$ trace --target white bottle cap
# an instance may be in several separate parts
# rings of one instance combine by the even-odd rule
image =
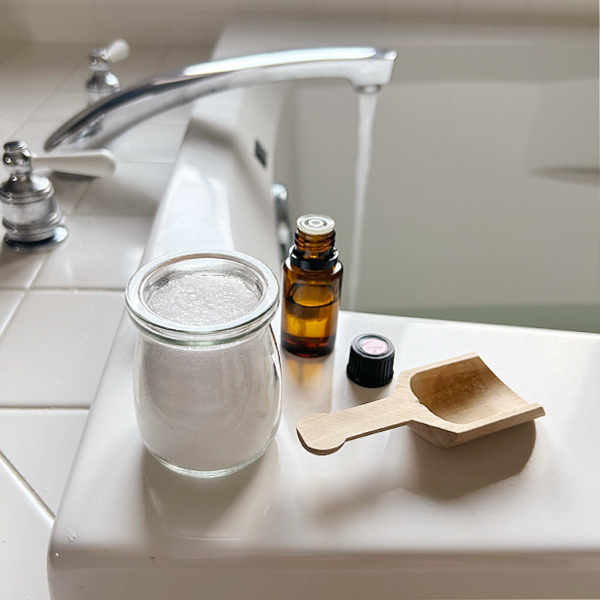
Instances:
[[[325,215],[309,214],[300,217],[297,221],[297,229],[301,232],[308,235],[323,235],[331,233],[335,227],[335,223],[333,219]]]

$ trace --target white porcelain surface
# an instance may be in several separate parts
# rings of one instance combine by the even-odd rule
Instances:
[[[117,8],[113,5],[95,13],[95,25],[97,33],[100,39],[111,39],[116,36],[137,41],[146,44],[162,44],[173,42],[168,34],[169,28],[165,26],[169,21],[170,10],[158,11],[145,8],[141,11],[138,6],[124,7],[120,4]]]
[[[57,89],[63,80],[69,76],[80,64],[81,56],[86,56],[85,46],[64,46],[57,45],[51,49],[42,45],[25,44],[14,53],[1,60],[3,77],[3,91],[14,91],[27,92],[36,91],[51,92]]]
[[[93,39],[96,30],[94,21],[88,18],[86,12],[77,5],[72,5],[68,7],[48,7],[41,4],[37,9],[26,14],[27,27],[35,39],[41,42],[59,42],[68,37],[74,42],[84,43]]]
[[[119,162],[173,163],[176,158],[186,129],[186,124],[176,124],[148,121],[126,132],[119,138],[118,143],[110,146]]]
[[[48,97],[48,93],[38,92],[32,92],[24,96],[22,92],[12,91],[0,91],[0,135],[2,140],[8,141],[7,137],[33,113],[44,101]]]
[[[38,70],[45,69],[58,75],[77,67],[81,51],[85,54],[89,46],[82,44],[55,44],[51,45],[27,43],[16,47],[12,45],[13,51],[4,56],[2,62],[3,72],[8,73],[19,68],[29,69],[28,73],[34,73]]]
[[[162,71],[161,65],[169,51],[170,47],[166,45],[162,45],[153,39],[145,43],[135,44],[132,48],[130,54],[127,59],[114,65],[114,71],[118,75],[124,86],[135,84],[145,79],[153,76]],[[127,39],[126,35],[119,36]]]
[[[52,513],[56,514],[70,468],[88,413],[88,409],[60,409],[52,408],[47,410],[15,409],[0,409],[0,451],[28,483]]]
[[[23,293],[15,291],[0,291],[0,334],[12,316],[19,303],[24,297]]]
[[[116,289],[123,289],[131,276],[138,267],[151,225],[151,218],[124,217],[78,216],[72,215],[67,224],[69,237],[49,255],[33,284],[33,288],[53,288],[58,287]]]
[[[59,125],[58,121],[28,121],[16,128],[10,135],[12,139],[21,140],[26,140],[31,151],[36,154],[42,154],[45,141],[49,136]]]
[[[46,574],[47,550],[47,540],[52,523],[52,519],[33,498],[7,466],[5,461],[0,455],[0,489],[2,493],[2,509],[0,513],[0,580],[2,584],[2,596],[8,599],[23,598],[49,600],[49,595]]]
[[[6,91],[21,92],[52,92],[57,88],[58,84],[55,74],[42,67],[35,69],[16,67],[10,70],[4,70],[3,81],[3,88]],[[61,76],[66,76],[73,70],[69,67],[65,67],[59,71]]]
[[[62,406],[88,407],[93,399],[124,305],[122,292],[104,292],[66,291],[32,291],[25,298],[4,332],[0,346],[0,405],[17,407]]]
[[[78,85],[75,90],[66,92],[60,91],[47,96],[46,100],[40,104],[31,116],[31,120],[37,122],[52,122],[61,123],[86,107],[88,101],[82,91],[84,89],[85,79],[78,81]]]
[[[210,59],[212,50],[210,44],[203,48],[197,45],[188,45],[182,44],[170,48],[161,63],[159,71],[166,72],[179,69],[186,66],[199,63]]]
[[[153,218],[171,176],[172,164],[151,163],[120,163],[115,174],[110,178],[94,180],[90,185],[76,211],[77,216],[91,215],[98,216],[124,216]]]
[[[167,589],[177,589],[178,599],[196,598],[198,585],[212,597],[256,598],[389,598],[389,588],[397,598],[589,596],[598,585],[598,517],[595,505],[600,483],[589,476],[597,460],[595,424],[600,416],[597,404],[589,400],[600,393],[595,367],[600,353],[600,341],[596,335],[428,321],[342,312],[336,352],[325,359],[309,361],[284,354],[284,413],[277,444],[253,467],[231,477],[204,483],[167,473],[146,454],[136,433],[130,379],[131,359],[136,333],[131,326],[121,330],[89,422],[51,545],[61,556],[52,562],[57,598],[68,597],[85,579],[91,598],[135,592],[147,598],[161,598]],[[365,330],[387,335],[397,347],[395,372],[468,351],[477,351],[498,375],[529,402],[541,402],[548,414],[537,421],[448,450],[432,446],[405,428],[350,442],[332,456],[314,456],[302,449],[295,432],[296,421],[308,412],[340,409],[384,396],[392,387],[370,390],[351,384],[344,373],[350,341]],[[136,566],[144,577],[132,578],[120,568],[123,559]],[[67,544],[63,532],[77,531],[77,541]],[[103,476],[118,459],[119,469]]]
[[[185,105],[161,113],[152,118],[152,122],[163,124],[163,123],[175,125],[187,125],[191,114],[192,105]]]
[[[460,308],[501,306],[517,315],[522,308],[555,307],[600,306],[600,231],[598,215],[598,164],[597,39],[590,31],[544,33],[476,30],[470,43],[463,38],[460,29],[448,28],[428,41],[431,30],[406,27],[406,35],[393,42],[394,27],[387,29],[388,42],[399,52],[393,80],[379,95],[374,127],[372,162],[365,216],[361,223],[363,245],[359,265],[354,263],[354,178],[358,101],[343,84],[297,84],[282,124],[288,134],[279,139],[280,147],[289,146],[290,165],[277,153],[276,177],[287,184],[294,216],[321,211],[337,220],[336,242],[346,269],[342,307],[352,307],[349,293],[358,280],[356,310],[428,316],[427,310]],[[600,319],[590,318],[589,330],[600,331]],[[364,43],[369,32],[351,32]],[[563,328],[558,317],[552,326]]]
[[[72,213],[79,204],[94,179],[87,177],[81,177],[59,173],[50,173],[49,177],[52,183],[54,190],[54,197],[64,215],[66,216]]]
[[[499,19],[512,24],[555,25],[583,24],[589,26],[597,26],[598,6],[594,0],[522,0],[429,0],[423,3],[416,0],[373,0],[368,3],[359,3],[355,0],[342,0],[281,2],[276,0],[205,0],[200,4],[191,0],[175,0],[167,5],[160,0],[148,0],[142,4],[137,0],[105,0],[101,3],[80,0],[76,3],[71,0],[56,0],[51,9],[37,0],[5,0],[5,18],[0,25],[2,39],[65,42],[81,42],[104,44],[120,35],[132,42],[161,43],[214,43],[223,27],[230,21],[250,18],[272,20],[274,16],[309,24],[327,19],[333,22],[358,16],[371,20],[375,19],[417,22],[436,21],[455,23],[463,21],[497,24]]]
[[[25,289],[30,286],[43,263],[46,259],[47,255],[43,254],[25,254],[15,252],[2,244],[0,247],[0,289]],[[0,227],[0,235],[3,239],[5,232],[4,227]]]

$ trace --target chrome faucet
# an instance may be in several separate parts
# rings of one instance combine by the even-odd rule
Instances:
[[[91,76],[86,83],[85,89],[89,99],[88,104],[91,104],[102,98],[106,97],[123,89],[119,80],[111,71],[112,65],[128,57],[130,50],[129,44],[124,40],[119,38],[113,41],[109,46],[94,48],[90,54],[88,64],[92,72]]]
[[[54,188],[49,178],[41,172],[48,169],[58,172],[95,177],[104,177],[113,174],[117,166],[116,160],[108,150],[89,150],[72,154],[57,154],[46,156],[37,156],[31,153],[26,142],[22,140],[6,142],[2,161],[10,172],[9,178],[0,185],[0,205],[2,209],[2,224],[5,230],[4,243],[13,250],[21,252],[35,252],[46,251],[66,239],[67,235],[62,212],[54,196]]]
[[[367,47],[333,47],[282,51],[206,62],[148,80],[102,99],[80,112],[56,130],[47,140],[44,147],[49,152],[68,145],[81,149],[98,148],[133,126],[157,114],[208,95],[223,91],[260,84],[312,78],[346,78],[360,93],[375,93],[391,79],[396,52]]]

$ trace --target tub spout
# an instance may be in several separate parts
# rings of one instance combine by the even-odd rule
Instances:
[[[381,85],[371,85],[367,86],[355,86],[355,91],[360,94],[372,95],[380,92],[382,87]]]
[[[312,78],[345,78],[359,91],[375,91],[390,80],[396,53],[369,47],[333,47],[283,51],[212,61],[184,68],[179,71],[150,79],[103,99],[83,110],[57,129],[47,140],[44,147],[48,152],[66,146],[73,146],[81,149],[98,148],[131,127],[157,114],[213,93],[260,84]]]

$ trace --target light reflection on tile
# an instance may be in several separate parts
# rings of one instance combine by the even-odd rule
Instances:
[[[55,122],[59,123],[65,121],[86,107],[87,103],[83,85],[80,90],[73,92],[59,92],[49,95],[45,101],[35,110],[31,116],[31,120],[41,122]]]
[[[61,497],[88,413],[88,409],[54,409],[50,410],[12,409],[0,409],[0,448],[4,455],[54,514],[56,515]]]
[[[16,252],[5,245],[0,241],[0,289],[27,289],[40,269],[47,256],[45,253],[35,254],[28,254]],[[0,238],[4,237],[5,232],[4,228],[0,226]]]
[[[27,598],[43,600],[49,600],[48,584],[46,573],[47,548],[52,522],[50,516],[43,511],[31,495],[4,463],[0,459],[0,496],[2,500],[2,509],[0,513],[0,569],[1,593],[3,598]]]
[[[4,332],[0,346],[0,406],[11,407],[41,406],[56,407],[67,406],[88,407],[93,399],[124,308],[123,292],[32,291],[23,300]]]
[[[0,291],[0,335],[12,316],[18,305],[24,296],[24,292],[12,291]]]
[[[73,215],[67,220],[68,238],[50,253],[33,284],[33,288],[80,288],[103,289],[124,289],[127,282],[139,265],[147,240],[152,222],[151,218],[78,216]]]
[[[156,210],[168,184],[173,167],[172,163],[159,164],[127,163],[120,163],[114,176],[107,178],[93,180],[82,201],[76,210],[76,215],[154,217]]]
[[[172,124],[149,121],[137,126],[125,133],[109,146],[119,161],[126,162],[171,163],[175,161],[186,130],[186,124]]]

